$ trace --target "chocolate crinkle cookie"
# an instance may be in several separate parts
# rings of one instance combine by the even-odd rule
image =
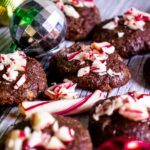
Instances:
[[[24,53],[20,51],[16,51],[16,52],[8,54],[0,54],[0,101],[0,105],[14,104],[18,104],[23,101],[27,100],[31,100],[35,98],[47,88],[47,83],[46,76],[44,72],[40,63],[34,59],[27,57]]]
[[[116,17],[112,19],[108,20],[105,21],[96,26],[96,27],[93,32],[93,40],[98,42],[103,41],[107,41],[114,45],[116,48],[116,49],[121,56],[125,58],[128,58],[134,55],[145,53],[149,52],[150,50],[150,14],[140,11],[134,8],[129,9],[124,15],[120,17]]]
[[[89,34],[95,26],[96,25],[100,22],[100,14],[98,9],[95,5],[93,1],[93,0],[88,1],[86,0],[53,0],[56,4],[64,13],[66,17],[67,21],[67,28],[66,39],[71,40],[77,41],[86,39],[87,38]]]
[[[1,150],[53,150],[92,150],[92,145],[88,130],[82,126],[82,124],[78,121],[68,117],[58,116],[53,116],[46,112],[40,112],[33,114],[29,120],[31,121],[22,122],[17,128],[13,130],[6,136],[4,141],[0,146]]]
[[[150,95],[148,94],[142,94],[138,92],[134,91],[136,92],[130,92],[124,95],[117,96],[108,98],[108,99],[101,101],[97,102],[91,111],[89,122],[89,129],[92,140],[95,147],[97,147],[102,143],[112,138],[119,137],[123,137],[132,138],[145,141],[150,142],[150,105],[149,103],[150,99]]]
[[[143,69],[143,74],[145,79],[148,84],[150,84],[150,68],[149,70],[150,66],[150,58],[148,58],[145,63]]]
[[[114,88],[119,87],[127,83],[131,77],[131,75],[127,67],[124,63],[122,59],[115,51],[115,47],[109,43],[107,42],[103,42],[101,43],[93,43],[90,45],[80,45],[76,44],[59,52],[55,55],[54,55],[50,61],[49,71],[49,75],[48,77],[49,81],[54,82],[64,80],[62,79],[67,78],[71,80],[76,83],[80,87],[86,89],[94,90],[99,89],[103,91],[109,91]]]

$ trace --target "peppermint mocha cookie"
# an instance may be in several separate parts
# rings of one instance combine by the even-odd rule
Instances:
[[[92,150],[92,145],[90,137],[87,129],[85,129],[79,121],[69,118],[61,116],[53,116],[48,113],[44,112],[39,112],[34,114],[33,114],[31,118],[30,119],[30,123],[28,122],[24,122],[23,121],[24,125],[21,129],[15,129],[10,132],[6,138],[5,142],[1,146],[3,150],[55,150]]]
[[[150,111],[149,113],[150,107],[150,95],[148,94],[142,94],[138,92],[130,92],[130,93],[123,95],[112,97],[102,101],[97,102],[93,108],[91,112],[89,123],[89,129],[94,146],[98,146],[102,143],[111,138],[123,136],[123,137],[132,138],[145,141],[150,142],[150,127],[149,129],[150,123]]]
[[[49,74],[49,80],[54,81],[56,82],[58,79],[62,80],[65,78],[67,78],[71,80],[75,83],[80,87],[85,89],[96,90],[98,89],[104,91],[108,91],[114,88],[119,87],[127,83],[128,81],[131,77],[130,73],[127,67],[124,63],[120,56],[115,52],[115,47],[110,44],[111,43],[104,42],[102,43],[93,43],[90,45],[78,45],[76,44],[59,52],[55,55],[53,57],[50,61]]]
[[[16,52],[8,54],[0,54],[0,101],[0,105],[11,104],[18,104],[23,101],[27,100],[31,100],[35,98],[42,92],[44,92],[45,88],[47,87],[47,83],[46,76],[42,68],[40,63],[34,59],[28,57],[22,52],[16,51]]]
[[[150,148],[150,143],[148,142],[143,141],[131,138],[123,137],[116,137],[118,138],[114,138],[105,142],[98,148],[96,149],[99,150],[149,150]]]
[[[53,0],[56,4],[64,13],[66,17],[67,21],[67,28],[66,39],[71,40],[76,40],[74,41],[82,40],[86,39],[89,34],[95,26],[96,25],[100,22],[100,16],[98,8],[95,5],[93,1],[93,0],[57,0]]]
[[[134,55],[149,52],[150,50],[150,14],[146,13],[145,13],[134,8],[130,8],[127,12],[126,11],[122,17],[116,17],[112,19],[108,20],[105,21],[101,23],[94,29],[93,34],[93,40],[98,42],[103,41],[107,41],[114,45],[116,48],[116,49],[121,56],[125,58],[128,58]]]
[[[144,79],[145,77],[146,83],[147,81],[150,85],[150,68],[149,70],[150,66],[150,58],[148,58],[145,63],[143,69]]]

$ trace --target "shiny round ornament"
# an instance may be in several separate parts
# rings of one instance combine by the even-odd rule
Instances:
[[[46,54],[46,52],[53,50],[60,42],[64,40],[66,29],[66,20],[63,14],[54,3],[49,0],[27,0],[19,6],[17,8],[14,13],[10,23],[10,32],[13,39],[18,46],[22,49],[29,55],[34,57],[37,56],[41,55]]]
[[[16,8],[17,7],[25,0],[0,0],[0,24],[4,25],[8,25],[9,21],[9,20],[11,17],[11,15]]]

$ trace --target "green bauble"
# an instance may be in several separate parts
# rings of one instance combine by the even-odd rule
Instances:
[[[13,39],[18,46],[22,49],[24,49],[27,54],[35,56],[45,53],[50,50],[54,48],[63,40],[64,40],[66,29],[66,20],[62,12],[58,9],[56,5],[49,0],[27,0],[19,6],[17,8],[14,13],[10,23],[10,32]]]

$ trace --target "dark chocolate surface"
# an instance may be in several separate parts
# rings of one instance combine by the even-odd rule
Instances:
[[[14,104],[18,104],[23,101],[27,100],[31,100],[35,98],[36,98],[42,91],[43,93],[47,86],[47,81],[46,76],[43,69],[42,68],[41,64],[37,61],[35,59],[27,57],[27,68],[25,72],[19,72],[19,74],[16,81],[12,82],[9,82],[9,84],[7,84],[8,82],[2,78],[2,75],[3,73],[0,74],[0,82],[1,80],[0,87],[0,105]],[[16,90],[14,88],[15,83],[18,81],[19,77],[21,77],[22,74],[25,74],[26,76],[26,82]]]
[[[95,26],[96,25],[100,22],[100,17],[99,10],[95,7],[90,7],[92,8],[86,7],[75,7],[73,6],[80,15],[80,17],[78,19],[65,15],[67,20],[67,28],[66,39],[76,41],[83,40],[87,39],[88,36],[92,30]]]
[[[133,30],[129,28],[130,27],[124,25],[124,21],[121,16],[119,22],[119,26],[112,30],[104,29],[102,27],[109,22],[113,20],[114,19],[107,20],[103,22],[96,26],[93,32],[93,40],[98,42],[107,41],[114,45],[116,48],[116,49],[121,56],[125,58],[129,58],[134,55],[150,52],[150,23],[148,22],[147,21],[144,27],[144,30]],[[118,36],[118,32],[124,32],[124,36],[120,38]]]
[[[99,89],[103,91],[109,91],[114,88],[119,87],[127,83],[131,77],[131,75],[127,67],[124,63],[121,57],[115,52],[109,55],[109,57],[107,60],[107,68],[109,68],[116,72],[120,72],[122,73],[121,77],[117,76],[113,76],[113,77],[107,74],[102,76],[99,75],[95,73],[90,72],[89,74],[81,77],[77,77],[77,73],[79,69],[84,67],[88,65],[87,64],[91,65],[91,62],[87,60],[86,62],[85,60],[85,64],[80,65],[80,61],[76,60],[70,61],[67,60],[66,55],[69,53],[74,52],[80,50],[81,46],[76,44],[69,48],[67,48],[57,53],[50,61],[49,72],[49,74],[48,81],[49,79],[54,82],[63,80],[65,78],[71,79],[73,81],[78,84],[78,86],[84,89],[96,90]]]

